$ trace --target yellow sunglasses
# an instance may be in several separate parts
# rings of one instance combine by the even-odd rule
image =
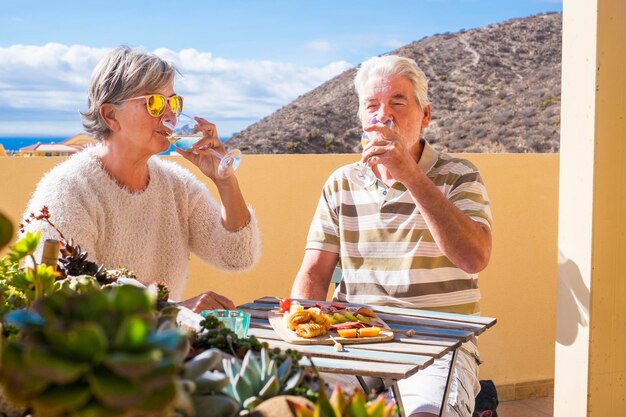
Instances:
[[[160,117],[165,111],[167,105],[169,105],[170,109],[177,115],[181,113],[183,109],[183,96],[175,95],[170,97],[166,97],[160,94],[150,94],[126,99],[121,101],[122,102],[131,101],[129,100],[145,99],[148,113],[153,117]]]

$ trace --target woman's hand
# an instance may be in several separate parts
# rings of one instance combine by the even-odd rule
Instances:
[[[201,172],[210,178],[215,182],[217,177],[217,171],[220,160],[213,152],[214,150],[222,156],[226,153],[225,149],[218,136],[216,125],[200,117],[194,117],[195,121],[197,122],[196,129],[202,132],[203,138],[198,141],[187,151],[177,148],[176,151],[199,168]]]
[[[226,297],[211,291],[206,292],[194,297],[180,302],[178,304],[188,308],[194,312],[199,313],[204,310],[223,309],[234,309],[235,307],[233,301]]]

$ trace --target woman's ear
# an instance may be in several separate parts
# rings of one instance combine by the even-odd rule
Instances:
[[[117,119],[117,109],[113,104],[109,103],[105,103],[100,106],[99,112],[100,116],[111,130],[115,132],[119,131],[120,127],[119,121]]]
[[[422,126],[420,127],[424,128],[428,127],[430,120],[431,116],[430,105],[426,105],[424,109],[424,116],[422,120]]]

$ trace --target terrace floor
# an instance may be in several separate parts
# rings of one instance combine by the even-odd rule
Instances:
[[[527,399],[501,402],[500,402],[497,408],[498,417],[553,417],[553,404],[554,398],[550,396],[548,397],[531,398]]]

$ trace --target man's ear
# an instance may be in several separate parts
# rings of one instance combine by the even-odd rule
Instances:
[[[426,105],[424,109],[424,116],[422,120],[422,128],[426,128],[429,124],[431,116],[431,114],[430,105]]]
[[[117,108],[113,104],[109,103],[105,103],[100,106],[99,112],[100,116],[111,130],[115,132],[119,131],[120,127],[119,121],[117,119]]]

